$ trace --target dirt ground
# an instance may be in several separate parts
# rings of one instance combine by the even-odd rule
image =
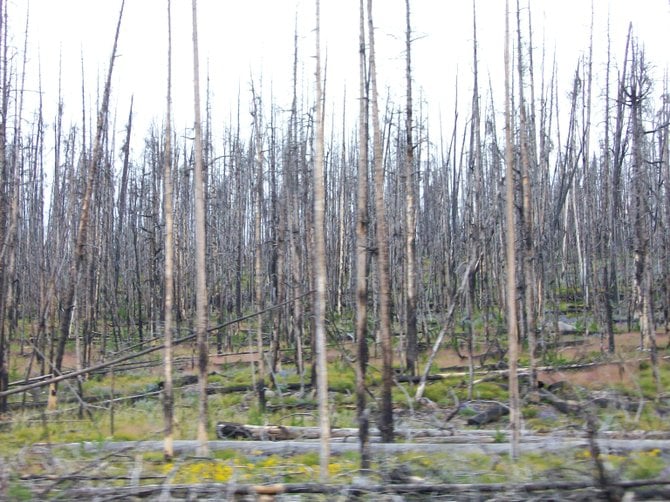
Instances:
[[[640,361],[648,361],[650,356],[648,352],[640,350],[640,333],[624,333],[616,335],[616,353],[621,362],[614,362],[610,364],[603,364],[577,371],[547,372],[540,372],[538,376],[541,380],[548,384],[561,380],[567,380],[574,384],[588,386],[601,384],[630,383],[636,376],[639,370]],[[587,343],[562,349],[559,353],[563,354],[566,358],[578,361],[588,355],[601,351],[601,341],[598,335],[589,336]],[[656,339],[657,347],[662,351],[668,344],[668,335],[664,333],[656,333]]]
[[[584,343],[573,344],[557,349],[558,355],[568,360],[578,361],[597,352],[601,352],[601,340],[599,335],[589,335]],[[639,351],[640,341],[640,333],[623,333],[616,335],[616,352],[622,359],[645,358],[645,352]],[[249,347],[243,347],[237,352],[210,356],[210,363],[214,365],[221,365],[257,361],[259,356],[254,352],[250,352]],[[466,365],[467,357],[462,357],[452,348],[443,347],[436,358],[434,363],[443,368]],[[356,353],[354,344],[348,343],[339,348],[331,348],[327,354],[330,361],[344,358],[342,347],[350,354]],[[658,331],[656,335],[657,345],[660,351],[668,345],[669,338],[667,334]],[[582,335],[567,335],[562,338],[567,342],[584,339]],[[371,347],[371,359],[372,364],[380,358],[374,356],[374,347]],[[478,361],[484,351],[478,351],[475,356]],[[496,360],[492,356],[485,362],[492,363]],[[460,350],[462,356],[466,355],[465,347]]]
[[[640,361],[649,359],[648,352],[640,351],[640,333],[622,333],[616,335],[616,357],[619,361],[576,370],[556,371],[539,371],[538,378],[547,384],[562,380],[567,380],[574,384],[592,386],[599,383],[629,383],[638,371]],[[558,355],[567,361],[579,362],[593,360],[593,354],[602,351],[600,335],[590,335],[581,343],[569,344],[556,350]],[[227,365],[257,361],[259,356],[246,346],[240,348],[238,352],[217,355],[213,354],[210,358],[210,367],[214,370],[223,370]],[[434,364],[441,368],[461,367],[467,365],[466,350],[462,347],[459,355],[453,348],[443,347],[437,356]],[[328,355],[330,361],[339,360],[355,353],[355,347],[350,342],[338,348],[330,348]],[[194,348],[187,345],[179,347],[177,356],[188,359],[189,354],[196,360]],[[667,346],[670,338],[666,333],[657,332],[657,345],[661,351]],[[75,353],[66,353],[63,367],[75,369],[76,365]],[[563,335],[563,342],[579,341],[584,338],[580,335]],[[370,364],[380,366],[381,362],[374,352],[372,346]],[[480,367],[480,357],[484,351],[482,346],[476,353],[475,365]],[[495,357],[488,357],[485,362],[491,364],[496,362]],[[398,355],[396,352],[394,364],[399,365]],[[210,351],[214,352],[215,348],[211,346]],[[26,355],[24,363],[30,358]],[[182,369],[187,369],[188,364]]]

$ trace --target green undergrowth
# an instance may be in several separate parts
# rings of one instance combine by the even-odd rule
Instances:
[[[37,442],[59,443],[98,440],[139,440],[162,438],[163,416],[162,401],[155,391],[163,378],[160,371],[136,370],[114,376],[100,375],[83,382],[84,398],[94,400],[83,414],[76,402],[61,403],[57,414],[33,408],[13,413],[0,422],[0,454]],[[315,392],[308,387],[302,394],[297,388],[300,379],[293,368],[287,365],[274,376],[280,389],[272,388],[272,381],[268,378],[267,410],[263,411],[251,386],[250,365],[230,365],[212,372],[208,383],[215,389],[223,389],[209,396],[210,439],[215,439],[215,425],[219,420],[262,425],[273,424],[307,426],[318,425]],[[657,388],[650,365],[644,360],[634,378],[616,383],[592,382],[592,387],[614,391],[634,405],[639,402],[641,407],[630,406],[626,409],[593,409],[608,430],[670,430],[670,426],[656,408]],[[461,406],[460,416],[466,419],[474,412],[463,405],[469,401],[467,376],[461,375],[428,382],[424,390],[425,402],[414,402],[418,383],[395,383],[391,391],[395,407],[418,413],[429,413],[434,406],[439,407],[438,416]],[[329,387],[331,391],[331,421],[335,427],[356,427],[355,398],[355,372],[351,363],[337,359],[329,365]],[[197,385],[189,385],[175,389],[175,439],[191,439],[195,437],[197,418]],[[558,413],[549,405],[525,402],[522,412],[525,427],[542,432],[571,425],[582,426],[581,418]],[[504,375],[496,380],[480,381],[473,386],[471,399],[475,401],[507,403],[508,398],[507,381]],[[380,370],[372,366],[367,375],[368,401],[374,421],[377,406],[373,396],[379,396]],[[588,391],[576,385],[565,398],[588,401]],[[670,388],[670,366],[663,362],[660,366],[661,387]],[[109,399],[113,393],[115,397],[130,396],[134,398],[115,402],[113,406],[99,399]],[[73,398],[73,387],[63,386],[58,395]],[[235,386],[247,387],[246,391],[229,392],[224,389]],[[144,397],[137,397],[151,391],[155,392]],[[304,383],[310,383],[307,375]]]
[[[57,464],[51,463],[45,457],[39,463],[30,458],[31,452],[24,452],[19,461],[28,467],[21,472],[23,480],[16,475],[10,476],[7,493],[15,500],[31,500],[33,484],[26,476],[56,475],[79,471],[95,474],[103,469],[107,480],[99,482],[100,486],[125,485],[123,480],[113,481],[115,475],[120,478],[132,471],[141,473],[139,484],[165,483],[170,484],[230,483],[298,483],[319,482],[319,454],[315,452],[295,454],[265,454],[259,450],[245,453],[229,449],[212,451],[208,458],[179,455],[169,460],[165,460],[161,452],[132,452],[116,455],[84,453],[75,449],[62,447],[51,450],[49,454],[59,458]],[[595,475],[595,463],[588,449],[574,449],[555,453],[545,451],[521,454],[516,462],[511,462],[508,454],[468,453],[424,453],[420,451],[395,455],[377,454],[372,462],[370,479],[372,483],[502,483],[518,483],[560,481],[591,481]],[[609,473],[621,481],[655,478],[670,466],[670,458],[657,448],[642,451],[602,453],[600,459]],[[350,485],[359,475],[358,469],[360,461],[358,451],[332,455],[328,467],[329,483]],[[59,488],[67,488],[77,482],[64,480]]]
[[[196,458],[184,453],[167,462],[160,451],[115,454],[100,461],[102,453],[93,454],[65,444],[97,443],[101,446],[111,441],[160,441],[163,436],[163,402],[155,392],[164,378],[159,367],[120,373],[98,375],[83,382],[84,398],[95,400],[82,415],[76,402],[60,404],[58,412],[47,412],[42,407],[12,413],[0,419],[0,459],[21,459],[10,473],[6,492],[12,500],[33,500],[30,483],[19,476],[57,474],[103,468],[106,476],[123,476],[134,470],[143,474],[140,483],[192,484],[205,482],[270,483],[319,482],[319,458],[317,453],[268,455],[259,450],[246,453],[230,450],[213,450],[209,458]],[[419,447],[412,453],[375,456],[372,468],[374,482],[506,483],[557,480],[593,480],[595,464],[587,449],[523,454],[513,463],[507,454],[461,453],[445,449],[448,453],[422,453]],[[291,364],[279,368],[273,379],[266,375],[267,409],[263,411],[252,388],[252,367],[248,364],[215,365],[208,381],[214,391],[208,398],[210,440],[216,440],[215,425],[219,420],[257,425],[318,426],[316,393],[308,387],[303,393],[296,389],[300,379]],[[488,374],[486,380],[477,381],[468,397],[468,375],[452,376],[426,383],[423,402],[414,402],[418,383],[396,382],[391,391],[399,425],[420,428],[447,426],[444,418],[459,407],[451,425],[462,430],[470,428],[465,422],[489,402],[508,403],[507,375]],[[670,404],[664,394],[659,396],[650,363],[642,360],[631,377],[615,382],[594,381],[569,387],[562,399],[588,404],[592,389],[614,393],[629,405],[623,408],[589,405],[603,431],[670,431],[670,423],[662,413]],[[357,427],[354,365],[342,356],[329,364],[330,416],[332,427]],[[625,453],[607,450],[601,457],[609,474],[621,480],[653,478],[670,468],[670,454],[656,449]],[[561,413],[545,402],[536,403],[524,398],[522,405],[523,430],[541,434],[584,430],[584,417]],[[192,440],[196,437],[198,397],[196,384],[175,388],[174,417],[174,440]],[[333,455],[329,467],[330,482],[348,484],[358,475],[359,458],[357,452]],[[367,374],[367,397],[372,423],[377,418],[381,379],[380,368],[372,364]],[[506,441],[507,416],[487,426],[492,443]],[[660,364],[661,388],[670,388],[670,364]],[[100,402],[112,396],[135,396],[115,403]],[[73,387],[61,386],[58,395],[71,398]],[[45,453],[34,453],[35,445],[54,445]],[[552,362],[575,362],[558,354]],[[571,372],[556,374],[556,378],[570,380]],[[603,355],[588,353],[588,360],[599,360]],[[175,380],[193,373],[185,371],[175,375]],[[44,392],[31,398],[46,399]],[[303,382],[309,384],[309,370]],[[232,393],[231,387],[243,388]]]

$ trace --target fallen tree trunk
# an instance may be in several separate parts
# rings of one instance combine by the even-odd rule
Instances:
[[[497,420],[503,416],[509,414],[509,408],[506,406],[499,403],[495,403],[487,409],[468,419],[467,422],[468,425],[475,425],[480,426]]]
[[[61,374],[50,378],[0,392],[0,398],[56,383],[82,375],[94,372],[117,365],[124,362],[164,349],[164,344],[158,344],[156,345],[122,357],[95,365],[79,370]],[[234,319],[208,329],[207,332],[213,332],[223,328],[254,317],[263,313],[273,310],[309,295],[313,292],[310,291],[299,296],[269,307],[260,311]],[[196,339],[196,335],[193,333],[173,341],[173,346]]]
[[[320,438],[320,429],[316,427],[305,427],[274,425],[261,426],[244,424],[232,422],[219,422],[216,427],[216,434],[218,439],[251,439],[261,441],[312,440]],[[454,443],[472,441],[471,436],[455,436],[452,429],[410,429],[401,427],[395,429],[395,437],[402,440],[424,438],[440,438]],[[359,432],[358,428],[333,428],[330,432],[331,438],[337,440],[358,439]],[[379,429],[371,429],[369,433],[371,437],[380,437]],[[482,436],[474,441],[479,441],[483,438],[485,442],[493,437]]]
[[[106,488],[96,487],[74,488],[63,491],[69,500],[95,498],[104,500],[108,497],[121,498],[139,497],[144,498],[156,495],[181,497],[212,496],[230,498],[236,495],[260,495],[275,496],[285,494],[335,494],[380,493],[436,495],[441,494],[467,494],[500,493],[520,495],[541,492],[557,492],[561,493],[588,489],[596,497],[603,492],[590,481],[548,481],[540,482],[505,484],[501,483],[477,483],[467,484],[445,483],[420,483],[384,484],[359,482],[349,485],[314,483],[283,483],[263,485],[229,483],[230,484],[210,483],[169,485],[165,484]],[[658,487],[653,492],[658,496],[667,497],[670,493],[667,487],[670,483],[668,479],[653,479],[649,480],[612,482],[610,486],[630,491],[640,488]]]
[[[409,452],[436,453],[456,453],[503,454],[509,452],[509,444],[507,440],[499,441],[492,436],[475,443],[471,438],[464,437],[456,438],[460,442],[450,441],[446,437],[444,442],[418,443],[382,443],[373,437],[370,445],[372,453],[379,455],[389,455]],[[234,450],[247,454],[258,454],[259,451],[266,455],[292,455],[319,451],[319,440],[260,441],[248,440],[216,440],[207,442],[210,450]],[[573,448],[586,448],[589,441],[585,438],[571,438],[563,436],[524,436],[521,441],[520,452],[552,452],[563,451]],[[53,447],[79,449],[88,453],[108,453],[121,450],[148,451],[162,451],[163,441],[153,441],[91,442],[60,444]],[[600,438],[599,443],[602,449],[613,452],[640,451],[658,449],[670,451],[670,440],[646,439],[624,440],[620,439]],[[347,437],[339,441],[331,440],[331,451],[335,454],[358,451],[359,446],[356,441],[347,441]],[[175,453],[192,454],[196,450],[197,440],[175,440],[174,445]]]
[[[559,411],[565,414],[575,415],[580,413],[584,407],[584,403],[576,400],[565,400],[558,397],[551,392],[540,389],[540,399],[550,404]]]
[[[571,395],[568,399],[563,399],[549,390],[540,389],[540,396],[541,400],[551,405],[559,411],[565,414],[575,415],[579,414],[587,407],[592,405],[603,408],[619,409],[629,411],[635,411],[645,404],[643,399],[634,401],[625,396],[617,395],[602,395],[588,396],[580,400],[578,396]]]
[[[274,441],[315,440],[319,438],[319,428],[275,425],[261,426],[244,424],[232,422],[219,422],[216,427],[217,439],[251,439],[255,441]],[[463,430],[459,431],[449,428],[440,429],[436,428],[421,429],[397,427],[394,434],[397,439],[407,441],[411,440],[432,439],[439,443],[460,444],[484,444],[509,440],[506,431],[486,429]],[[636,441],[645,441],[658,440],[670,442],[670,432],[663,431],[653,432],[645,432],[599,431],[599,440]],[[587,439],[587,432],[579,434],[524,434],[521,442],[530,443],[537,443],[571,441]],[[346,442],[347,439],[358,440],[358,428],[332,428],[331,433],[332,439]],[[371,428],[370,433],[371,438],[380,438],[380,432],[375,428]]]

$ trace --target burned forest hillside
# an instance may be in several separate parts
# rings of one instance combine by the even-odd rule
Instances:
[[[539,1],[506,2],[499,16],[475,0],[453,12],[468,34],[463,44],[442,48],[467,62],[452,66],[434,56],[435,79],[426,73],[425,10],[410,0],[342,2],[352,33],[347,43],[333,35],[332,0],[301,3],[294,25],[280,28],[288,41],[284,81],[263,74],[261,62],[252,60],[233,100],[222,102],[228,80],[210,56],[225,49],[239,57],[245,45],[219,50],[211,37],[211,1],[153,1],[162,50],[151,54],[141,75],[126,73],[132,50],[154,50],[127,41],[137,27],[132,2],[119,1],[99,36],[110,34],[93,77],[81,51],[81,76],[73,80],[66,68],[52,79],[33,51],[31,15],[15,2],[0,2],[0,454],[0,499],[324,500],[328,497],[395,500],[517,500],[523,498],[579,500],[670,497],[670,395],[670,96],[667,62],[650,60],[651,34],[613,17],[596,2],[580,25],[590,27],[574,61],[544,39],[552,25]],[[124,94],[128,87],[140,89],[164,71],[165,80],[151,88],[162,104],[147,109],[148,100]],[[354,48],[347,56],[352,75],[341,75],[337,46]],[[218,7],[230,23],[245,9],[227,2]],[[442,96],[435,98],[435,81],[446,72]]]

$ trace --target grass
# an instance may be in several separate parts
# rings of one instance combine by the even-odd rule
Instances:
[[[77,406],[72,404],[72,412],[47,417],[48,426],[42,425],[40,411],[29,411],[13,414],[11,423],[0,432],[0,451],[42,441],[71,442],[109,438],[128,440],[140,440],[160,437],[162,428],[162,409],[160,401],[154,396],[132,402],[123,401],[114,406],[114,428],[112,432],[108,405],[99,406],[92,411],[93,419],[76,416]],[[280,409],[261,413],[253,391],[232,393],[214,394],[209,397],[210,422],[215,423],[221,420],[255,424],[284,423],[291,425],[316,425],[316,412],[300,410],[301,406],[314,404],[313,395],[299,396],[294,392],[285,392],[270,398],[269,404],[294,406],[292,410]],[[341,427],[356,427],[354,399],[355,375],[352,366],[342,361],[334,361],[329,368],[329,386],[333,392],[332,421]],[[424,393],[426,398],[443,408],[451,408],[455,405],[454,394],[461,403],[467,398],[467,376],[429,382]],[[178,390],[175,396],[176,439],[194,438],[197,396],[194,390]],[[115,374],[114,391],[116,396],[142,393],[162,379],[160,371],[137,370],[132,373]],[[651,407],[645,407],[638,417],[623,413],[614,417],[614,422],[622,429],[629,428],[628,422],[635,418],[637,427],[664,430],[669,428]],[[211,385],[222,387],[250,382],[248,365],[230,365],[225,373],[213,374],[210,379]],[[630,395],[652,400],[656,395],[656,387],[649,364],[643,363],[640,367],[636,388],[624,388]],[[475,384],[473,394],[473,399],[505,402],[508,398],[506,386],[494,380]],[[109,396],[112,383],[109,374],[84,381],[84,396],[104,398]],[[416,385],[408,383],[393,387],[393,400],[398,406],[407,408],[416,391]],[[542,429],[552,425],[553,420],[544,418],[534,405],[527,405],[522,412],[528,425]],[[664,388],[670,387],[670,370],[662,365],[661,378]],[[379,380],[379,371],[370,370],[369,389],[374,389]],[[294,372],[285,372],[285,383],[292,383],[298,379]],[[624,390],[623,384],[618,384],[618,390]]]

